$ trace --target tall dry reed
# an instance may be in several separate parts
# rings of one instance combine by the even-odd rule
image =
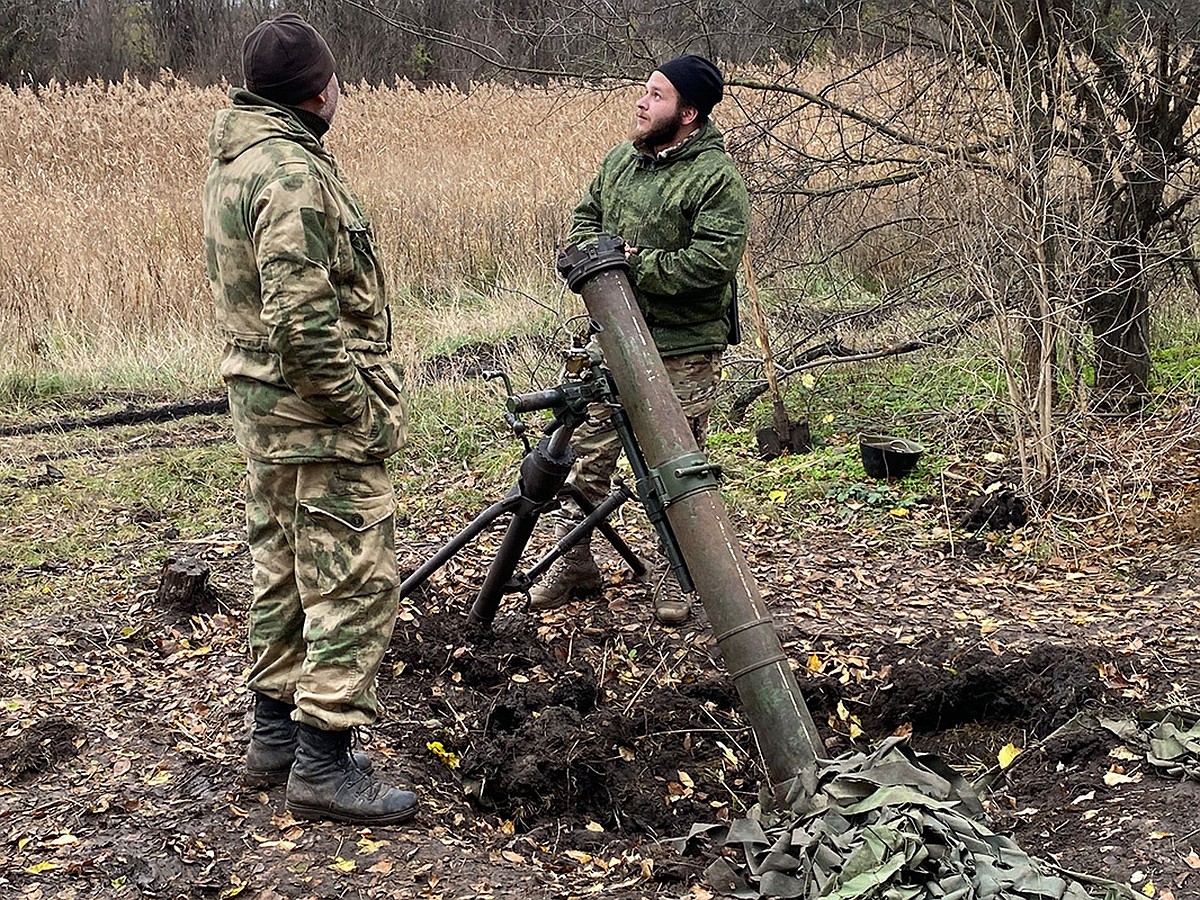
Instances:
[[[0,184],[10,203],[0,231],[0,378],[23,373],[107,374],[111,378],[170,382],[211,379],[218,351],[203,260],[200,194],[208,164],[207,133],[215,112],[228,103],[226,88],[200,88],[169,76],[155,82],[88,83],[0,93]],[[522,295],[554,292],[553,260],[574,203],[606,148],[624,135],[630,117],[631,95],[481,86],[467,93],[399,84],[391,88],[349,86],[327,141],[374,220],[395,301],[407,311],[412,340],[435,341],[458,329],[506,330],[528,322],[538,307]]]
[[[52,85],[41,90],[0,91],[0,185],[10,200],[0,231],[0,378],[28,374],[60,374],[111,383],[214,383],[218,349],[203,261],[199,196],[208,164],[206,136],[215,111],[229,103],[225,87],[200,88],[166,74],[154,83]],[[552,267],[572,210],[605,151],[627,133],[638,88],[611,91],[478,85],[468,92],[397,84],[391,87],[348,86],[327,142],[372,216],[398,312],[405,355],[538,327],[571,307],[574,298],[564,297]],[[846,125],[802,104],[785,112],[776,127],[819,160],[847,141]],[[884,108],[888,102],[886,72],[847,81],[845,67],[814,67],[800,76],[812,91],[835,84],[842,100]],[[762,96],[735,88],[716,116],[735,142],[772,112]],[[833,234],[896,214],[894,209],[851,208],[844,199],[825,218],[788,237],[802,249],[808,234]],[[885,206],[904,200],[879,196],[875,203]]]

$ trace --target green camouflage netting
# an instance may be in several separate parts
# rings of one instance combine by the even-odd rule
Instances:
[[[772,813],[757,805],[748,817],[725,825],[695,825],[682,846],[706,836],[725,851],[705,872],[711,886],[722,893],[743,898],[774,897],[825,900],[913,900],[918,897],[951,900],[1112,900],[1136,896],[1129,887],[1064,871],[1022,852],[1010,838],[995,834],[980,822],[984,813],[970,786],[935,757],[915,754],[901,738],[890,738],[869,754],[857,753],[819,762],[817,789],[810,797],[794,779],[785,801]]]
[[[1143,712],[1138,718],[1142,724],[1129,718],[1114,719],[1101,716],[1080,722],[1078,727],[1083,728],[1094,722],[1127,742],[1144,750],[1148,762],[1160,770],[1164,775],[1200,781],[1200,714],[1190,710],[1173,709]]]

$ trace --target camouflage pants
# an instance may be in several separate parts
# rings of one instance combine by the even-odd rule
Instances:
[[[394,627],[398,601],[398,580],[394,524],[395,499],[390,478],[382,464],[357,464],[340,461],[298,464],[271,464],[249,460],[246,506],[249,542],[254,567],[252,604],[249,613],[249,641],[253,659],[247,682],[252,690],[297,706],[295,720],[329,731],[373,723],[377,714],[375,679]]]
[[[592,419],[575,431],[572,442],[578,458],[569,480],[580,489],[589,500],[596,504],[610,492],[612,479],[622,448],[608,409],[598,405],[589,409]],[[672,386],[679,400],[700,449],[704,449],[710,412],[714,404],[721,371],[721,352],[716,351],[669,357],[663,360]]]

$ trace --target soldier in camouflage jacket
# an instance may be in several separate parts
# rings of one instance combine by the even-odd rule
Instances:
[[[220,369],[228,391],[236,439],[248,463],[246,506],[255,591],[248,618],[253,662],[247,679],[254,696],[254,727],[246,761],[246,780],[261,786],[287,781],[287,808],[296,815],[373,825],[403,822],[415,813],[416,795],[376,781],[366,755],[351,750],[351,729],[376,720],[375,678],[394,626],[398,597],[393,488],[383,462],[402,446],[407,425],[401,373],[389,357],[392,327],[382,272],[366,216],[322,141],[336,110],[339,90],[332,54],[318,32],[293,13],[260,24],[245,40],[242,59],[247,88],[231,91],[231,106],[217,114],[208,140],[212,162],[202,195],[207,269],[226,346]]]
[[[692,54],[665,63],[652,73],[638,102],[633,136],[610,151],[573,214],[569,243],[583,245],[603,233],[625,238],[634,294],[701,449],[720,374],[720,360],[729,338],[735,300],[734,281],[746,243],[750,207],[746,187],[708,114],[723,95],[723,77],[710,61]],[[594,503],[606,496],[621,448],[606,411],[597,407],[590,423],[575,432],[574,446],[580,459],[571,479]],[[550,609],[601,586],[600,574],[586,540],[575,546],[530,594],[533,609]],[[662,623],[678,624],[686,620],[691,609],[670,569],[660,562],[653,592],[654,613]],[[558,526],[563,534],[574,523],[568,519]]]

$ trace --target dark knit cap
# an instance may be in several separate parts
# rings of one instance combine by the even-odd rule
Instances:
[[[325,89],[335,71],[335,60],[326,42],[316,29],[295,13],[284,13],[274,19],[262,22],[248,34],[243,44],[242,61],[246,88],[253,93],[281,104],[294,105],[315,97]]]
[[[657,68],[672,84],[685,103],[696,108],[702,118],[706,118],[723,96],[723,77],[715,65],[706,58],[696,55],[684,55],[663,64]]]

